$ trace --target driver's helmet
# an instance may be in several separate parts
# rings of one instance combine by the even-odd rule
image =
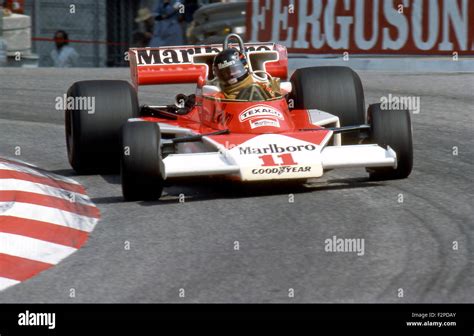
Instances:
[[[219,80],[221,85],[225,87],[233,85],[242,81],[246,79],[250,74],[249,67],[245,55],[241,52],[234,48],[230,48],[222,51],[214,58],[213,66],[213,70],[214,74]]]

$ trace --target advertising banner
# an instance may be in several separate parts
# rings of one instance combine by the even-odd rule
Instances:
[[[246,23],[247,39],[253,42],[273,42],[285,45],[290,53],[317,54],[336,54],[347,52],[354,54],[443,55],[474,55],[474,1],[464,0],[253,0],[248,2]]]

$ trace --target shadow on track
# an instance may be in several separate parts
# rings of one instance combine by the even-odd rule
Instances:
[[[160,200],[154,201],[139,201],[137,203],[143,206],[151,206],[173,204],[177,203],[184,198],[184,202],[206,201],[218,199],[228,199],[254,197],[259,197],[288,194],[303,194],[318,191],[376,187],[382,185],[380,182],[371,181],[367,178],[355,178],[333,179],[322,181],[318,180],[298,181],[246,182],[234,181],[223,178],[209,177],[205,177],[200,179],[192,178],[179,180],[171,182],[169,186],[165,187],[163,195]],[[105,204],[124,203],[122,196],[107,196],[92,198],[92,201],[97,204]],[[106,181],[113,184],[117,184],[117,179],[111,175],[107,175],[107,178],[103,176]]]

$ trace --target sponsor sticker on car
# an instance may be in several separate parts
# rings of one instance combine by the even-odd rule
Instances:
[[[284,120],[283,114],[279,111],[272,107],[267,105],[257,105],[249,108],[240,113],[239,118],[240,121],[243,122],[247,120],[252,118],[263,117],[273,117],[282,120]]]
[[[301,179],[322,176],[323,170],[320,155],[321,148],[315,144],[285,135],[269,134],[263,134],[254,137],[228,150],[226,157],[240,167],[240,176],[243,181],[280,179]],[[258,118],[256,119],[249,119],[253,122],[262,120]]]
[[[253,129],[261,127],[275,127],[280,128],[280,124],[278,120],[279,119],[261,119],[253,121],[251,119],[250,123],[251,129]]]
[[[137,66],[161,65],[180,64],[194,64],[194,56],[198,56],[204,54],[216,54],[223,50],[221,45],[209,45],[207,46],[172,47],[150,48],[145,48],[133,49],[135,56]],[[262,43],[264,44],[249,45],[245,47],[247,52],[258,51],[269,51],[274,50],[275,47],[273,43]]]
[[[285,174],[298,173],[306,173],[311,172],[311,166],[298,166],[294,167],[290,166],[279,166],[281,167],[276,167],[260,168],[252,169],[252,174],[257,175],[268,174],[266,175],[272,174],[281,175],[287,173]]]
[[[254,147],[250,146],[239,146],[239,155],[257,154],[262,155],[260,154],[288,153],[310,151],[316,151],[318,147],[312,144],[303,144],[287,145],[281,146],[275,143],[272,143],[265,146]]]

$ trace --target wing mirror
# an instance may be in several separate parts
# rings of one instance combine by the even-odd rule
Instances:
[[[202,92],[203,96],[211,96],[220,92],[221,92],[220,88],[214,85],[204,85],[202,88]]]
[[[292,83],[290,82],[281,82],[280,85],[280,89],[282,94],[284,95],[290,93],[292,90]]]

